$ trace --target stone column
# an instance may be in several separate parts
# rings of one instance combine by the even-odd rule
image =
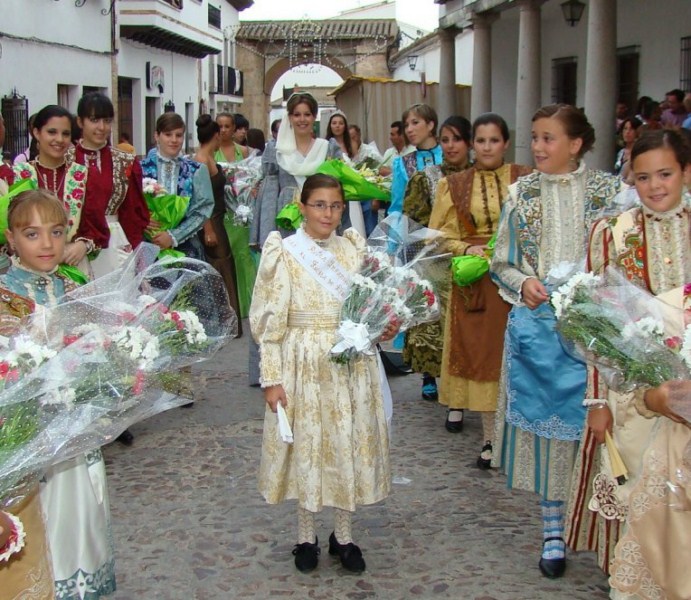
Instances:
[[[530,146],[531,138],[531,117],[540,106],[541,102],[541,4],[542,0],[522,0],[519,5],[519,37],[516,106],[516,124],[515,161],[520,164],[532,165],[533,160]]]
[[[471,98],[471,121],[475,120],[479,115],[491,111],[492,102],[491,93],[491,25],[499,16],[490,13],[485,15],[474,15],[471,20],[473,24],[473,64]]]
[[[616,48],[617,42],[616,28],[617,6],[616,0],[590,0],[587,10],[587,40],[585,94],[585,113],[595,130],[596,138],[595,148],[586,158],[589,167],[611,171],[614,160],[615,128],[615,110],[617,97],[616,78]]]
[[[439,29],[440,47],[440,72],[438,100],[436,109],[439,117],[440,123],[450,116],[456,114],[456,90],[455,85],[456,81],[455,72],[455,38],[457,31],[455,27],[445,29]]]

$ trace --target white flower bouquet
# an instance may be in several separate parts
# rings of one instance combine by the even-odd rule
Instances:
[[[564,339],[572,342],[588,362],[598,368],[611,388],[618,391],[628,391],[643,386],[655,387],[666,381],[689,378],[691,365],[691,334],[687,328],[683,337],[678,334],[684,331],[683,313],[631,283],[614,269],[608,268],[603,276],[589,273],[577,273],[550,295],[557,320],[557,329]]]
[[[40,311],[20,325],[21,329],[0,352],[0,509],[18,501],[49,466],[110,442],[131,424],[188,401],[164,390],[167,376],[194,362],[208,358],[237,332],[237,317],[229,306],[222,278],[205,263],[187,258],[154,261],[159,252],[156,246],[142,244],[119,270],[85,285],[66,295],[58,306]]]
[[[258,192],[260,183],[263,177],[263,171],[260,156],[252,156],[236,163],[220,163],[226,178],[225,194],[226,208],[233,214],[233,221],[235,225],[246,226],[253,222],[254,206]]]

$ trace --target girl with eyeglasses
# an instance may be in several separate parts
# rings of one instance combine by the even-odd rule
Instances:
[[[351,275],[359,270],[366,248],[365,240],[352,228],[340,236],[335,234],[346,206],[341,183],[330,176],[318,174],[306,178],[301,194],[299,207],[304,219],[301,229],[283,240],[279,232],[270,232],[264,244],[250,312],[250,326],[261,353],[261,382],[267,406],[265,414],[259,481],[259,490],[269,504],[297,499],[297,543],[293,551],[296,568],[305,573],[317,568],[320,551],[314,518],[326,505],[335,508],[335,527],[329,538],[329,553],[338,557],[344,569],[360,573],[366,568],[361,550],[353,541],[350,522],[357,506],[377,503],[389,494],[391,481],[388,432],[383,403],[380,373],[376,356],[362,356],[345,365],[332,362],[330,354]],[[294,442],[281,441],[278,411],[285,412]],[[382,339],[391,339],[397,331],[389,327]]]

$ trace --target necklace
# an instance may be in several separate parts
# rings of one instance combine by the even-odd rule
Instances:
[[[40,176],[43,183],[43,188],[54,193],[55,195],[60,196],[59,192],[62,188],[65,179],[67,168],[64,168],[58,181],[58,171],[66,165],[64,163],[56,167],[48,167],[42,164],[37,159],[36,161],[37,167],[41,167],[42,171],[37,168],[37,172]],[[48,182],[49,180],[44,170],[50,171],[52,175],[52,187]]]

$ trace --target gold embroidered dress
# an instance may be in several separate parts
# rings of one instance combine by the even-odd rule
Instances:
[[[479,281],[463,288],[453,285],[444,323],[444,335],[439,402],[452,409],[467,409],[477,411],[496,411],[504,328],[510,305],[500,298],[497,288],[487,274]],[[456,256],[463,255],[471,245],[486,244],[497,229],[503,201],[508,192],[508,186],[520,175],[527,174],[532,169],[516,165],[506,164],[495,170],[472,169],[442,180],[438,186],[437,197],[430,220],[430,227],[441,231],[445,250]]]
[[[390,490],[389,442],[376,356],[365,356],[352,360],[349,365],[339,365],[330,360],[329,352],[334,344],[342,304],[317,281],[284,246],[279,232],[272,232],[265,240],[250,311],[251,331],[260,348],[262,387],[282,384],[287,398],[286,413],[293,432],[294,444],[288,444],[280,440],[276,414],[266,408],[258,486],[265,499],[272,504],[288,499],[297,499],[300,507],[316,513],[325,505],[354,512],[356,506],[375,503],[385,498]],[[365,249],[365,240],[351,228],[341,236],[334,235],[319,244],[334,255],[341,266],[351,273],[358,272]]]
[[[614,553],[610,583],[614,587],[636,595],[625,598],[691,598],[691,583],[680,561],[691,555],[691,513],[663,510],[670,497],[664,486],[657,486],[654,482],[672,479],[668,469],[674,461],[679,462],[685,439],[691,439],[691,430],[647,410],[642,403],[643,390],[633,393],[620,394],[608,389],[596,368],[589,368],[587,397],[606,399],[613,416],[613,438],[630,473],[629,480],[620,487],[612,476],[607,453],[598,448],[590,431],[584,436],[577,461],[568,516],[568,542],[571,548],[597,550],[601,568],[607,571]],[[657,213],[645,207],[636,207],[616,217],[602,220],[594,226],[589,246],[589,268],[596,273],[609,264],[623,272],[629,280],[657,295],[670,304],[682,307],[682,291],[691,270],[691,246],[690,241],[691,211],[687,204],[683,204],[665,213]],[[642,549],[637,540],[641,530],[647,542]],[[678,590],[663,593],[663,587]],[[623,529],[625,537],[617,543]],[[679,596],[679,590],[685,586],[685,592]]]

